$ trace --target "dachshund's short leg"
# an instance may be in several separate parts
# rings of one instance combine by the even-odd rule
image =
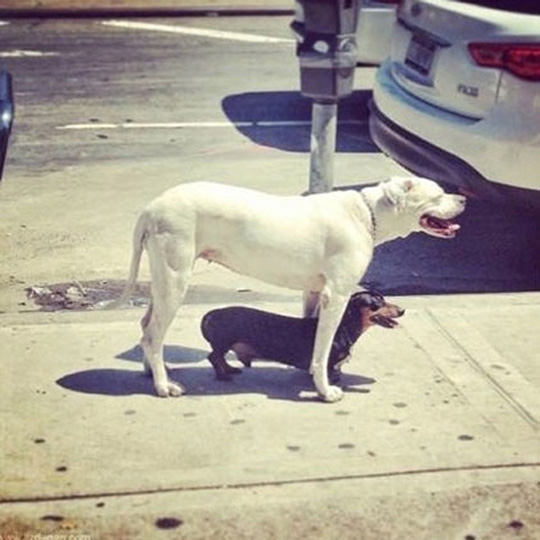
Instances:
[[[208,357],[209,361],[211,362],[216,374],[216,377],[218,380],[229,381],[231,380],[231,375],[241,373],[241,369],[236,368],[228,364],[224,356],[224,353],[220,353],[216,351],[212,351]]]
[[[253,359],[257,358],[259,355],[249,344],[241,342],[237,342],[231,346],[231,350],[233,350],[237,357],[240,362],[246,367],[250,368],[252,364]]]
[[[328,378],[330,383],[332,384],[336,384],[340,382],[342,373],[340,367],[338,366],[334,366],[333,368],[329,368],[328,371]]]

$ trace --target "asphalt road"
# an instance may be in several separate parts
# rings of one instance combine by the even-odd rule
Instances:
[[[210,17],[198,18],[121,20],[119,24],[97,19],[67,20],[14,20],[0,27],[0,65],[10,70],[15,80],[16,118],[5,174],[5,182],[24,182],[28,186],[46,182],[50,174],[98,163],[106,167],[152,160],[178,160],[179,171],[193,168],[193,159],[197,158],[197,173],[190,176],[198,180],[223,169],[236,168],[241,176],[244,165],[267,154],[305,163],[306,187],[309,144],[310,102],[299,94],[298,67],[286,17]],[[379,247],[365,280],[385,292],[395,294],[520,291],[540,290],[540,217],[519,209],[472,200],[461,220],[462,230],[456,240],[444,242],[421,235]],[[367,110],[373,69],[357,69],[355,93],[341,104],[336,163],[336,185],[363,185],[403,171],[378,152],[367,131]],[[297,190],[282,177],[268,183],[253,178],[246,185],[281,192]]]

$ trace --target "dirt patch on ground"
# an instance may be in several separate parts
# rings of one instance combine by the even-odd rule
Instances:
[[[121,296],[125,282],[120,280],[98,280],[96,281],[79,281],[55,284],[35,285],[25,288],[27,298],[35,303],[43,311],[76,310],[102,309]],[[128,307],[148,305],[150,293],[149,283],[138,283],[135,287],[132,294],[124,306]]]

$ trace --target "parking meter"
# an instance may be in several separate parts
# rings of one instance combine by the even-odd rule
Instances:
[[[290,26],[296,35],[298,43],[296,53],[300,61],[300,73],[301,93],[318,101],[334,102],[352,93],[353,78],[356,65],[356,39],[355,35],[358,16],[358,0],[297,0],[295,20]]]
[[[0,181],[1,181],[7,150],[8,143],[14,116],[14,106],[11,75],[7,71],[3,70],[0,73]]]
[[[330,191],[333,186],[333,162],[335,151],[337,116],[337,104],[339,99],[352,93],[354,72],[356,65],[356,31],[359,0],[296,0],[295,8],[295,17],[291,27],[297,39],[297,48],[296,52],[300,62],[300,81],[302,94],[313,99],[311,133],[311,142],[309,188],[310,194]]]

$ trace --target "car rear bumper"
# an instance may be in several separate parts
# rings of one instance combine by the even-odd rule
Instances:
[[[539,150],[538,127],[540,120],[540,108],[532,101],[529,93],[523,103],[516,102],[517,96],[523,96],[523,92],[516,92],[516,97],[502,96],[497,105],[484,118],[471,118],[431,104],[402,88],[395,76],[392,61],[386,60],[377,71],[373,91],[373,98],[379,111],[401,128],[449,154],[458,157],[482,177],[505,185],[534,190],[540,189],[537,176],[530,172],[537,167]]]
[[[540,191],[514,187],[497,183],[485,178],[471,166],[456,156],[433,145],[397,125],[385,116],[377,107],[372,99],[369,104],[370,111],[369,126],[371,136],[376,145],[386,154],[407,169],[417,175],[429,178],[442,183],[448,183],[483,198],[502,201],[508,199],[538,209],[540,208]]]

